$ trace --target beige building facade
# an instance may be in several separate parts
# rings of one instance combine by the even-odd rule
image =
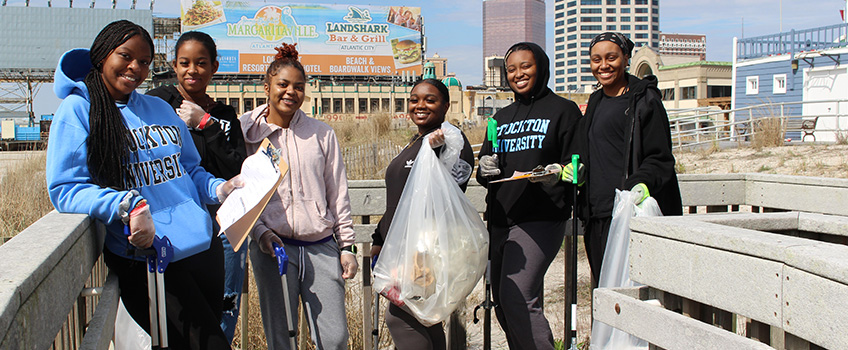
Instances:
[[[658,87],[662,93],[665,109],[683,109],[703,106],[704,100],[730,97],[732,82],[731,74],[732,67],[730,62],[704,61],[694,56],[672,56],[660,55],[650,47],[643,47],[636,52],[631,60],[630,73],[638,77],[649,75],[655,75],[658,79]]]

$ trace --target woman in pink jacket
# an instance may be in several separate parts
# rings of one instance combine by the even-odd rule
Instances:
[[[243,115],[240,119],[248,154],[254,153],[265,138],[282,152],[282,158],[289,166],[289,170],[253,229],[249,252],[258,288],[264,329],[269,349],[289,349],[288,327],[282,297],[283,290],[271,243],[284,246],[289,259],[287,276],[289,307],[296,316],[297,300],[301,299],[315,346],[320,349],[346,349],[348,336],[344,296],[344,279],[352,278],[356,273],[358,266],[352,250],[354,239],[345,169],[338,141],[332,129],[327,124],[306,116],[300,109],[305,96],[306,74],[297,57],[294,45],[282,44],[266,73],[264,87],[269,102]],[[297,318],[291,321],[297,330]]]

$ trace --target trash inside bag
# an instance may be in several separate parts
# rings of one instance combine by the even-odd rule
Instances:
[[[412,315],[425,326],[435,325],[447,319],[472,290],[484,273],[487,259],[488,245],[488,233],[477,211],[464,194],[447,168],[455,164],[443,164],[430,147],[422,146],[412,167],[374,271],[374,289]],[[428,145],[430,140],[425,140],[423,145]]]
[[[630,232],[629,225],[631,217],[639,217],[662,216],[661,211],[654,197],[648,197],[638,206],[633,203],[633,194],[629,191],[621,191],[616,189],[616,193],[611,224],[599,279],[598,288],[633,287],[639,285],[630,279],[629,268],[629,252]],[[590,350],[623,350],[648,349],[647,342],[599,321],[593,321]]]

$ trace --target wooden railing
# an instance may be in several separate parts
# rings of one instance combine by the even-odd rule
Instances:
[[[593,313],[596,320],[609,324],[648,341],[653,348],[678,349],[844,349],[848,341],[848,306],[844,302],[848,293],[848,180],[751,174],[680,176],[684,203],[690,212],[711,213],[746,211],[751,213],[730,213],[658,218],[635,218],[631,223],[630,260],[631,278],[645,287],[617,289],[597,289],[594,294]]]
[[[612,324],[667,349],[734,349],[743,348],[816,349],[816,344],[831,349],[848,343],[848,307],[844,302],[848,297],[848,218],[848,180],[753,174],[723,175],[680,175],[684,209],[691,214],[733,211],[769,212],[794,211],[790,213],[766,214],[690,215],[674,218],[634,219],[632,255],[640,258],[631,258],[633,279],[648,286],[632,290],[595,290],[595,319]],[[0,349],[106,349],[112,337],[117,303],[117,283],[97,266],[103,244],[103,227],[85,216],[52,212],[0,247]],[[351,213],[357,217],[356,233],[361,255],[363,330],[364,348],[371,348],[370,307],[373,295],[370,278],[370,236],[376,224],[371,217],[384,214],[385,192],[383,180],[350,181]],[[466,194],[480,212],[484,209],[485,189],[472,181]],[[463,328],[450,329],[455,348],[465,346]],[[650,306],[642,300],[657,299],[663,307]],[[465,322],[450,322],[459,327]]]

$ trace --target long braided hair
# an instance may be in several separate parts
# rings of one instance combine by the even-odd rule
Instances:
[[[129,162],[131,136],[121,114],[107,88],[102,77],[102,63],[115,49],[136,35],[141,35],[149,45],[153,57],[153,43],[149,34],[143,27],[126,20],[120,20],[111,23],[102,29],[95,39],[90,49],[90,59],[92,67],[84,79],[85,84],[89,94],[90,102],[89,118],[90,130],[87,140],[87,163],[92,180],[98,185],[126,191],[125,176],[122,166]]]

